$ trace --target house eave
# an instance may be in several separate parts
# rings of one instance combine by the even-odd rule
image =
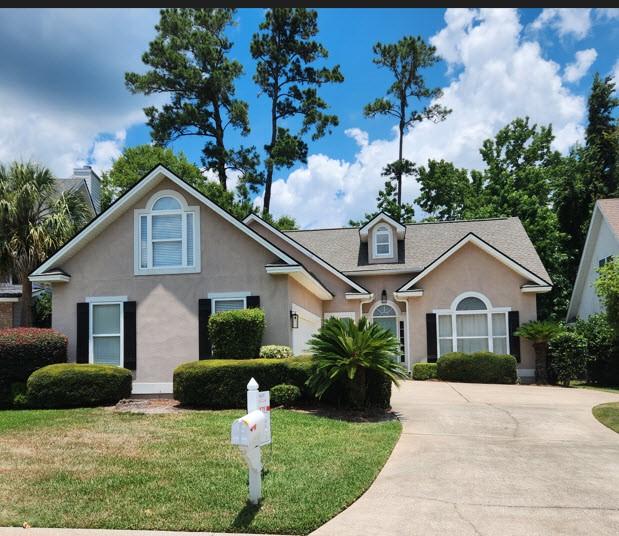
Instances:
[[[523,285],[520,287],[522,293],[546,293],[551,291],[553,287],[550,285]]]
[[[265,268],[267,273],[271,275],[288,275],[294,279],[318,298],[324,301],[332,300],[334,295],[327,289],[301,265],[267,265]]]
[[[71,278],[68,274],[32,274],[29,276],[29,280],[34,283],[65,283],[70,282]]]

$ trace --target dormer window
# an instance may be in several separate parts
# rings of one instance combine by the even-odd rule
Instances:
[[[156,193],[148,202],[145,209],[135,211],[135,275],[200,272],[199,209],[200,208],[188,206],[184,198],[176,192],[167,190]]]
[[[374,236],[374,257],[393,257],[393,246],[392,233],[387,225],[380,225],[375,229]]]

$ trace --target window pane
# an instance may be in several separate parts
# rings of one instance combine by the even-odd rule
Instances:
[[[182,236],[182,225],[181,214],[177,215],[156,215],[152,216],[152,240],[167,239],[180,239]]]
[[[107,364],[120,366],[120,336],[116,337],[93,337],[93,359],[95,364]]]
[[[493,349],[494,353],[502,354],[506,354],[507,352],[507,338],[505,337],[493,337]]]
[[[457,329],[457,336],[488,336],[487,314],[468,314],[466,315],[456,315]]]
[[[186,225],[187,235],[187,242],[186,240],[187,248],[186,257],[188,266],[193,266],[194,262],[193,256],[194,254],[193,250],[194,246],[193,235],[193,214],[189,213],[186,215],[187,219]]]
[[[380,306],[376,308],[373,314],[373,317],[384,316],[396,316],[396,313],[392,307],[388,305],[380,305]]]
[[[438,319],[439,321],[439,337],[450,337],[452,334],[452,320],[450,315],[439,315]]]
[[[462,339],[458,338],[457,343],[457,351],[461,352],[470,353],[484,351],[488,351],[488,339],[484,338]]]
[[[158,210],[181,210],[181,205],[177,200],[172,197],[162,197],[154,204],[152,209],[153,211]]]
[[[506,313],[496,313],[492,315],[492,320],[493,326],[492,328],[494,336],[506,336]]]
[[[395,317],[387,318],[389,317],[379,317],[372,320],[377,324],[385,329],[389,330],[396,336],[398,336],[397,329],[396,321]]]
[[[120,334],[120,304],[93,304],[92,308],[93,312],[93,334]]]
[[[244,299],[230,299],[226,300],[215,300],[215,313],[224,311],[244,309]]]
[[[182,266],[182,241],[175,241],[173,242],[155,242],[152,244],[153,266],[157,267],[166,266]]]
[[[147,267],[147,216],[141,216],[140,219],[140,265],[143,269]]]
[[[378,244],[388,244],[389,242],[389,234],[387,233],[377,233],[376,238],[377,245]]]
[[[377,254],[382,255],[388,255],[390,252],[389,244],[377,244],[376,249]]]
[[[468,311],[473,310],[487,310],[486,306],[482,300],[478,298],[474,297],[467,297],[460,301],[457,306],[456,310]]]
[[[439,342],[439,356],[452,352],[452,340],[451,338],[449,339],[440,339]]]

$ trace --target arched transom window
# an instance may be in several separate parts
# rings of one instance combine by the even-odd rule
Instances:
[[[468,353],[472,352],[489,351],[501,354],[509,354],[508,319],[509,308],[501,308],[493,307],[490,301],[482,294],[470,292],[459,296],[453,301],[450,310],[435,310],[437,321],[437,332],[439,356],[455,351]]]
[[[184,273],[194,271],[199,271],[199,212],[197,207],[189,207],[183,197],[176,192],[168,190],[156,193],[147,204],[146,209],[136,211],[136,273]]]
[[[391,231],[387,225],[379,225],[374,232],[374,257],[393,257],[393,252],[392,250],[393,246],[392,235]]]

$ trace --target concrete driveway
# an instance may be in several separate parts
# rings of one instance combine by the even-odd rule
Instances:
[[[316,531],[316,535],[497,535],[578,535],[595,536],[619,534],[619,436],[596,421],[590,409],[600,403],[619,400],[619,395],[599,391],[551,387],[490,385],[408,381],[395,393],[391,402],[403,421],[403,434],[386,465],[373,485],[356,503]]]

